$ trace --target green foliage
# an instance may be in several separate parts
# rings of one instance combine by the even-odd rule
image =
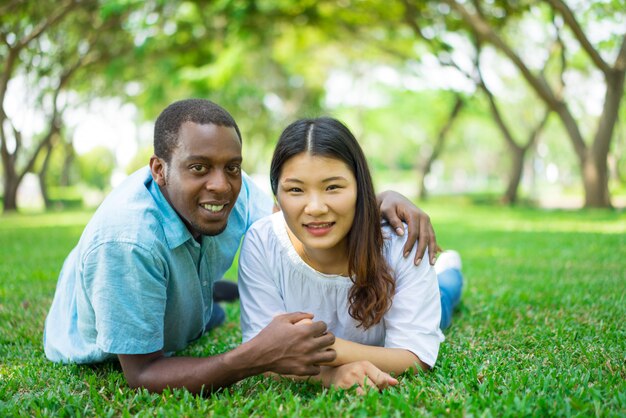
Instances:
[[[102,146],[98,146],[84,154],[77,157],[79,168],[81,181],[88,185],[96,188],[102,191],[110,187],[110,179],[116,164],[115,156],[110,149]]]
[[[326,390],[314,385],[254,377],[206,397],[196,397],[183,390],[171,390],[159,395],[127,389],[121,369],[116,363],[94,366],[56,365],[45,360],[40,336],[62,262],[75,243],[91,214],[84,212],[0,217],[0,416],[131,416],[394,416],[623,416],[626,412],[626,334],[621,320],[626,314],[626,277],[621,249],[626,247],[626,214],[607,211],[568,212],[469,206],[461,199],[436,202],[426,207],[436,226],[439,243],[445,248],[455,248],[463,254],[466,280],[462,304],[441,347],[439,361],[432,372],[401,376],[401,384],[382,393],[371,392],[360,398],[351,391]],[[237,304],[226,305],[227,323],[204,337],[179,354],[196,356],[216,354],[234,348],[241,339]]]
[[[126,174],[130,174],[134,172],[144,166],[148,165],[150,158],[153,154],[153,146],[148,146],[140,149],[139,150],[125,168]]]

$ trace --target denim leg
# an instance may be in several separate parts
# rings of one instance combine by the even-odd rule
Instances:
[[[217,303],[213,303],[212,311],[211,316],[208,322],[205,327],[205,332],[209,331],[213,329],[222,324],[225,320],[226,316],[225,312],[221,306]]]
[[[437,275],[441,298],[442,313],[440,327],[443,330],[450,326],[454,309],[460,300],[462,287],[463,287],[463,277],[459,269],[454,268],[450,268],[443,271]]]

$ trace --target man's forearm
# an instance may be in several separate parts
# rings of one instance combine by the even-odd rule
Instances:
[[[247,377],[263,372],[263,366],[252,364],[249,347],[240,346],[229,352],[209,357],[196,358],[192,357],[166,357],[162,355],[146,361],[134,364],[128,362],[128,358],[133,356],[119,356],[128,382],[131,387],[142,387],[147,389],[151,392],[161,392],[166,388],[184,388],[193,393],[207,393],[232,384]]]
[[[223,387],[250,376],[270,371],[279,373],[301,375],[317,375],[320,371],[320,364],[332,361],[337,354],[329,348],[334,342],[335,336],[327,331],[326,324],[320,321],[302,325],[294,325],[301,320],[313,318],[311,314],[303,313],[290,313],[276,316],[255,338],[228,352],[214,356],[202,358],[180,357],[166,358],[162,351],[146,354],[128,355],[118,354],[126,379],[131,387],[143,387],[153,392],[160,392],[167,388],[185,388],[193,393],[208,392]]]
[[[371,346],[357,343],[336,337],[335,344],[331,347],[337,352],[337,357],[335,361],[325,364],[331,366],[338,366],[352,362],[365,360],[370,362],[383,371],[390,373],[400,374],[411,368],[418,370],[428,370],[428,366],[409,350],[397,348],[388,348],[376,346]]]

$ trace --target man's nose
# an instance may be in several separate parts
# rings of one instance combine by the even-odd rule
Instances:
[[[230,184],[226,175],[223,170],[214,169],[210,172],[204,187],[209,191],[217,193],[225,192],[230,189]]]

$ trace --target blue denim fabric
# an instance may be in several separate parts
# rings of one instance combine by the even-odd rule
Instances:
[[[217,303],[214,303],[212,309],[211,317],[205,327],[205,332],[209,331],[219,326],[225,322],[226,316],[224,309]]]
[[[440,327],[442,330],[447,328],[450,326],[454,309],[458,304],[460,300],[463,283],[463,277],[461,271],[455,268],[451,268],[445,270],[438,274],[438,280],[441,297],[441,301],[442,313]]]

